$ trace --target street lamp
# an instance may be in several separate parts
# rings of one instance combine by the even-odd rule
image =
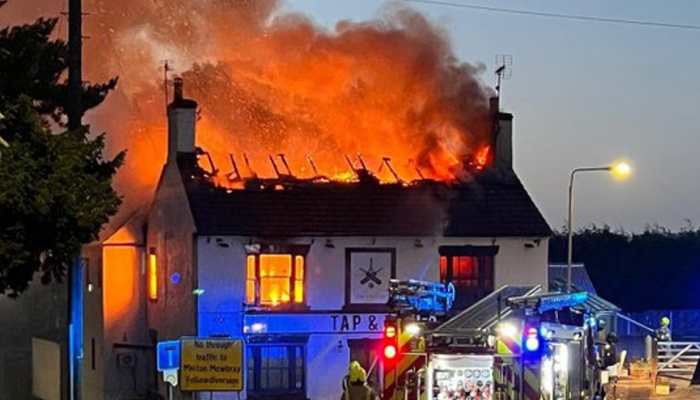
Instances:
[[[574,207],[573,198],[574,178],[576,173],[583,172],[607,172],[611,173],[613,177],[619,180],[627,178],[631,173],[631,167],[628,163],[621,161],[607,166],[597,167],[590,167],[576,168],[571,171],[569,184],[568,199],[568,235],[567,258],[567,270],[566,291],[569,292],[572,290],[572,274],[573,232],[573,215]]]

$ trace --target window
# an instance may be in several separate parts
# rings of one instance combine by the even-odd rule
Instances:
[[[477,287],[484,284],[487,285],[492,284],[492,278],[490,272],[491,268],[480,268],[486,264],[492,263],[492,258],[482,258],[471,256],[451,256],[451,277],[450,281],[457,287]],[[441,269],[441,281],[445,282],[448,281],[448,256],[442,256],[440,261]],[[480,276],[484,277],[484,282],[480,282]]]
[[[283,254],[256,254],[247,256],[246,265],[246,303],[251,305],[276,306],[283,304],[304,304],[304,294],[305,261],[303,255]]]
[[[494,246],[441,246],[439,267],[440,271],[440,282],[452,282],[456,290],[455,309],[464,308],[472,304],[490,293],[494,290],[494,257],[497,252],[498,248]]]
[[[148,256],[148,296],[151,301],[156,301],[158,298],[158,280],[157,261],[157,257],[155,248],[150,248]]]
[[[247,394],[249,399],[265,399],[276,398],[283,399],[306,398],[305,393],[305,350],[303,345],[294,345],[277,344],[273,345],[247,345]]]

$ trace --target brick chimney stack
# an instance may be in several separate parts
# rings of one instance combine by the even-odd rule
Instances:
[[[174,79],[173,85],[174,89],[174,96],[172,101],[168,106],[167,110],[168,118],[168,162],[175,160],[178,153],[188,153],[193,154],[195,151],[195,130],[197,102],[183,97],[183,79],[178,77]]]
[[[499,172],[509,173],[513,171],[513,154],[512,131],[512,126],[513,114],[500,112],[499,107],[499,97],[492,97],[490,103],[490,109],[494,125],[493,141],[494,157],[494,166]]]

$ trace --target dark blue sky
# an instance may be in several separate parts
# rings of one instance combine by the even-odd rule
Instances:
[[[629,181],[620,183],[603,174],[581,176],[577,183],[577,223],[597,222],[639,230],[650,222],[678,229],[689,219],[700,225],[700,184],[697,154],[700,149],[700,53],[698,49],[700,31],[576,21],[496,13],[433,5],[406,3],[428,15],[450,35],[456,54],[464,61],[485,63],[492,72],[496,54],[510,54],[513,59],[512,79],[504,83],[503,100],[505,110],[515,114],[514,137],[516,169],[552,226],[559,227],[565,223],[568,170],[578,166],[601,165],[624,156],[632,162],[636,174]],[[465,3],[530,10],[700,25],[700,2],[689,0],[666,2],[647,0],[592,0],[583,2],[542,0],[524,2],[512,0],[479,1],[454,0]],[[377,0],[332,1],[326,0],[287,0],[285,8],[309,14],[317,23],[331,27],[340,19],[362,20],[374,17],[385,3]],[[481,77],[490,85],[495,81],[490,72]]]

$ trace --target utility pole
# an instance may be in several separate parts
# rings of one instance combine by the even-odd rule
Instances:
[[[71,130],[79,129],[82,125],[81,119],[83,114],[82,105],[82,4],[82,0],[69,0],[68,59],[68,99],[67,103],[68,127]]]
[[[68,98],[66,104],[69,130],[74,131],[82,128],[82,118],[83,114],[82,95],[82,0],[68,0],[69,4],[68,33]],[[67,324],[66,328],[67,334],[66,340],[67,382],[67,393],[66,400],[76,400],[76,378],[77,366],[75,357],[76,349],[74,330],[74,302],[80,300],[72,298],[75,289],[81,290],[74,281],[76,272],[74,264],[69,264],[67,268]],[[80,262],[80,257],[76,256],[76,262]],[[82,330],[82,325],[77,328]]]

